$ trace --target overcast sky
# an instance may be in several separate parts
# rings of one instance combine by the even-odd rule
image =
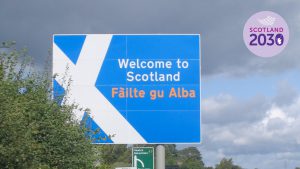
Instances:
[[[186,0],[112,0],[105,1],[97,0],[84,1],[78,0],[21,1],[10,0],[0,0],[0,41],[15,40],[19,47],[28,47],[30,55],[34,57],[35,66],[39,69],[43,67],[52,45],[52,34],[111,33],[200,33],[202,37],[202,124],[203,140],[202,145],[198,146],[207,165],[213,166],[224,157],[232,157],[235,163],[249,169],[273,169],[282,168],[293,169],[300,164],[300,71],[300,1],[292,0],[252,0],[246,1],[234,0],[220,1]],[[245,46],[242,38],[244,24],[250,16],[257,12],[267,10],[276,12],[286,20],[290,31],[290,39],[288,45],[282,53],[272,58],[261,58],[253,55]]]

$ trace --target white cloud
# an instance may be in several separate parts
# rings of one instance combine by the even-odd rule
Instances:
[[[239,99],[227,94],[220,94],[216,96],[202,100],[202,105],[201,109],[203,113],[203,123],[216,123],[220,124],[237,123],[249,122],[256,121],[262,118],[263,114],[268,108],[269,104],[265,97],[258,95],[252,98],[247,100]]]
[[[261,118],[255,118],[256,120],[244,118],[241,118],[242,114],[252,113],[254,111],[248,105],[253,105],[252,100],[254,99],[240,100],[230,95],[220,94],[220,95],[208,98],[203,100],[203,106],[204,116],[211,116],[206,118],[210,121],[203,121],[204,135],[203,144],[199,147],[203,154],[206,164],[213,165],[223,157],[233,157],[235,161],[245,167],[271,168],[273,166],[282,166],[282,164],[288,162],[290,166],[300,166],[300,161],[295,157],[299,157],[300,147],[300,137],[299,133],[300,129],[300,98],[298,95],[291,103],[278,105],[274,102],[271,104],[266,104],[267,108],[264,106],[260,106],[260,109],[255,109],[261,116],[253,115]],[[270,102],[275,99],[270,97],[269,101],[265,99],[265,102]],[[258,158],[265,160],[259,163],[253,161],[260,161]],[[223,123],[219,123],[219,119],[224,119]],[[236,109],[237,105],[244,105],[237,109]],[[237,115],[239,120],[233,120]],[[242,112],[234,110],[244,110]],[[227,110],[233,110],[233,113]]]
[[[279,124],[283,127],[290,126],[296,119],[293,117],[289,117],[282,109],[275,105],[271,105],[273,106],[266,112],[266,116],[265,117],[262,121],[262,123],[265,127],[269,126],[272,122],[279,122]]]

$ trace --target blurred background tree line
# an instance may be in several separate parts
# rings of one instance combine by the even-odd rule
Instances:
[[[57,169],[71,169],[84,168],[112,169],[122,166],[131,166],[131,151],[132,145],[92,145],[90,140],[84,135],[88,130],[83,123],[78,122],[71,112],[79,106],[76,105],[59,105],[56,100],[52,99],[51,78],[50,71],[41,74],[37,73],[33,69],[26,50],[17,50],[14,43],[3,43],[0,47],[0,169],[48,169],[52,168]],[[165,145],[166,151],[166,165],[171,169],[214,169],[214,167],[205,167],[200,151],[195,147],[189,147],[179,150],[177,149],[175,144]],[[242,169],[242,167],[234,164],[232,160],[223,158],[215,167],[215,169]],[[155,147],[155,145],[133,145],[136,146],[148,146]]]

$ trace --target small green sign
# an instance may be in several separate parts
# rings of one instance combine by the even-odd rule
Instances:
[[[133,147],[132,150],[132,163],[133,167],[137,167],[137,169],[154,169],[154,148],[152,147]]]

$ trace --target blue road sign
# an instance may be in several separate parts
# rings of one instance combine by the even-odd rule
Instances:
[[[74,112],[79,119],[83,118],[92,129],[100,129],[100,132],[91,136],[95,138],[94,143],[140,144],[151,143],[201,143],[200,124],[200,35],[122,35],[100,34],[90,34],[86,35],[53,35],[53,72],[56,76],[53,83],[54,87],[54,98],[64,93],[67,87],[66,79],[73,79],[68,89],[67,98],[63,103],[68,104],[77,103],[82,107],[91,109],[90,115],[79,110]]]

